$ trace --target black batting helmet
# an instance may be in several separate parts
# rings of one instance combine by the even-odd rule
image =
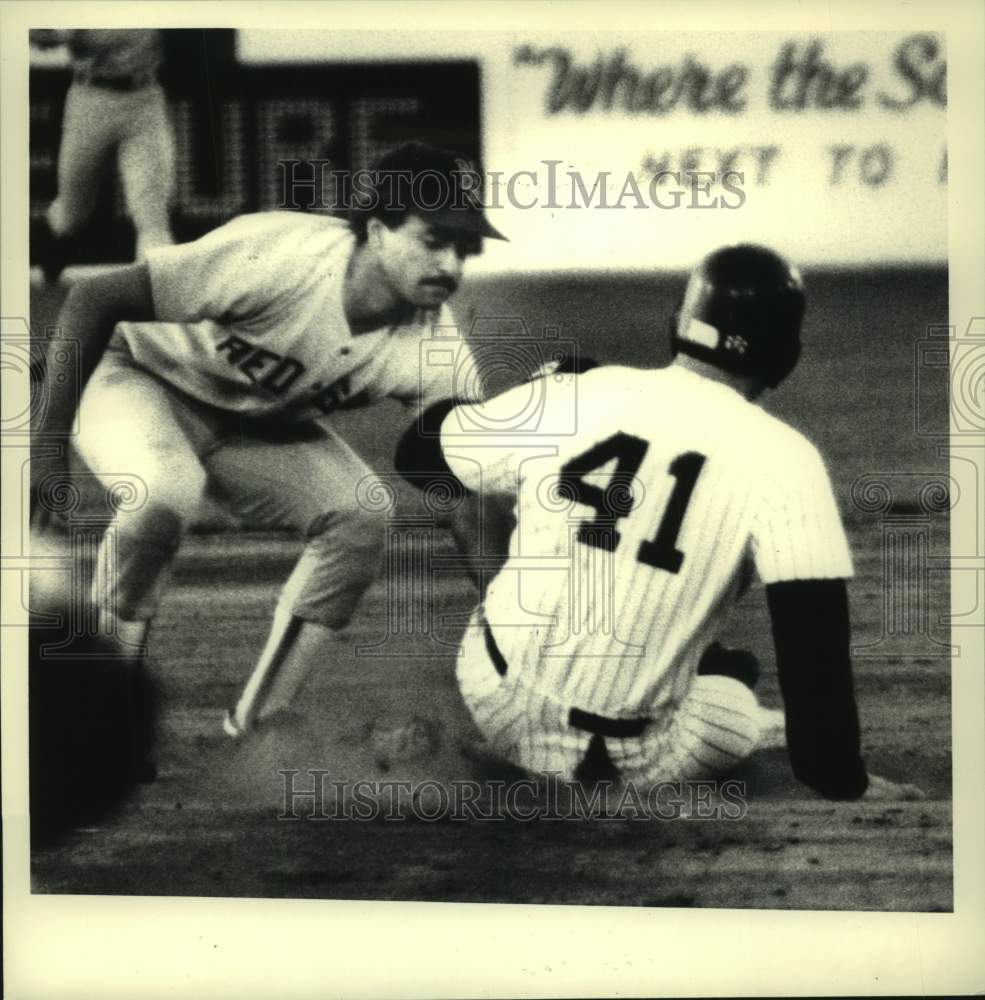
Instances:
[[[768,387],[775,388],[795,367],[801,350],[800,331],[806,304],[803,282],[797,269],[775,252],[765,247],[749,244],[723,247],[707,256],[691,274],[683,299],[675,313],[671,325],[672,350],[712,364],[732,374],[763,376]]]

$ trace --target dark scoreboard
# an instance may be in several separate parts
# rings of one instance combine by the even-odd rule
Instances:
[[[338,197],[322,185],[335,172],[370,168],[388,148],[415,138],[480,157],[480,73],[476,61],[383,62],[285,65],[241,65],[236,62],[233,32],[225,29],[166,31],[162,80],[169,98],[177,145],[176,181],[172,225],[178,241],[191,240],[241,213],[285,208],[334,214],[341,209]],[[72,76],[69,69],[33,67],[30,84],[30,207],[32,234],[57,190],[57,158],[63,102]],[[104,188],[92,193],[97,205],[82,240],[82,260],[92,263],[132,260],[134,235],[126,215],[114,160],[110,163]]]

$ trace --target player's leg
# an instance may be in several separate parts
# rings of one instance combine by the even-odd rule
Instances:
[[[463,699],[475,723],[487,741],[486,753],[537,774],[551,773],[566,779],[574,777],[588,750],[591,735],[568,725],[568,708],[514,682],[489,630],[480,615],[476,614],[466,631],[458,654],[456,676]]]
[[[77,232],[89,218],[96,202],[96,194],[111,151],[117,141],[118,121],[112,113],[111,102],[96,88],[75,84],[69,88],[65,103],[57,168],[58,192],[48,211],[47,218],[52,231],[57,237],[67,237]]]
[[[78,449],[84,462],[100,482],[116,512],[100,544],[91,595],[98,612],[100,633],[109,639],[128,665],[133,722],[134,752],[140,780],[152,780],[157,770],[151,758],[155,737],[155,687],[144,663],[148,628],[155,613],[169,567],[187,527],[198,510],[206,480],[192,439],[205,431],[162,384],[133,365],[125,351],[109,349],[90,380],[80,404]]]
[[[57,165],[57,193],[47,212],[35,254],[47,283],[55,283],[66,266],[71,263],[78,253],[78,234],[90,216],[97,201],[98,188],[116,139],[115,121],[98,104],[98,99],[93,89],[77,84],[70,87],[66,97]]]
[[[665,781],[683,781],[713,777],[731,770],[759,748],[764,716],[750,687],[735,678],[722,675],[695,676],[691,689],[671,717],[662,724],[660,719],[642,737],[631,739],[606,739],[612,761],[624,778],[647,784]]]
[[[209,433],[207,425],[183,404],[183,400],[134,364],[125,350],[108,349],[88,384],[80,405],[77,447],[83,461],[107,491],[114,491],[116,512],[101,544],[92,594],[105,628],[131,647],[143,644],[149,623],[157,609],[166,574],[188,527],[200,508],[207,477],[197,455]]]
[[[517,725],[521,705],[511,700],[504,682],[503,665],[501,658],[490,656],[488,635],[480,613],[475,613],[467,627],[460,646],[456,663],[456,679],[463,699],[473,719],[487,741],[488,749],[495,754],[509,759],[514,753],[512,734]]]
[[[227,500],[232,510],[252,525],[291,526],[303,533],[307,543],[279,598],[266,645],[226,725],[226,732],[235,736],[248,730],[258,721],[290,708],[314,664],[331,662],[337,657],[340,634],[349,622],[367,588],[379,576],[385,537],[385,514],[360,501],[373,474],[353,450],[333,431],[312,425],[303,441],[243,439],[220,449],[207,459],[208,472],[218,494]]]
[[[173,243],[169,217],[175,177],[175,141],[167,103],[162,88],[154,86],[132,96],[130,123],[119,147],[119,167],[128,212],[135,226],[137,245],[137,258],[142,260],[148,248]]]
[[[760,665],[756,656],[749,651],[725,646],[716,641],[711,643],[705,650],[698,665],[697,672],[699,676],[719,676],[730,677],[741,682],[751,690],[755,690],[760,674]],[[760,732],[756,749],[779,749],[786,747],[785,715],[782,709],[771,709],[759,706]]]

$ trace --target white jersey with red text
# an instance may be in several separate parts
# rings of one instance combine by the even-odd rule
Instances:
[[[344,313],[343,285],[355,238],[344,220],[292,212],[271,212],[241,216],[191,243],[153,248],[147,256],[156,321],[118,323],[116,335],[124,339],[136,363],[199,401],[255,418],[275,414],[293,420],[308,420],[391,396],[405,401],[442,399],[451,396],[471,358],[465,340],[459,337],[450,310],[411,310],[403,321],[354,335]],[[443,350],[431,352],[441,363],[429,362],[423,341],[435,337]]]
[[[819,453],[805,437],[725,385],[676,365],[658,371],[606,366],[579,376],[553,376],[517,387],[485,403],[458,407],[443,422],[442,445],[450,468],[474,490],[516,494],[517,521],[507,562],[487,590],[484,612],[514,682],[562,704],[609,717],[659,716],[661,710],[680,704],[691,688],[697,661],[755,570],[763,582],[852,576],[851,557],[827,472]]]

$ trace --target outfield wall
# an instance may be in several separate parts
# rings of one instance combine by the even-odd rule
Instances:
[[[805,265],[942,264],[946,261],[946,62],[942,36],[927,33],[843,32],[820,35],[765,33],[552,32],[446,32],[168,31],[166,76],[180,149],[174,225],[180,239],[190,239],[236,214],[285,206],[327,212],[336,202],[326,172],[368,169],[387,148],[414,137],[482,155],[490,214],[512,243],[491,247],[475,269],[485,272],[684,269],[714,244],[749,238],[775,246]],[[55,57],[44,57],[31,72],[31,212],[36,224],[53,195],[61,106],[70,73]],[[133,248],[118,192],[104,192],[90,259],[127,259]]]

